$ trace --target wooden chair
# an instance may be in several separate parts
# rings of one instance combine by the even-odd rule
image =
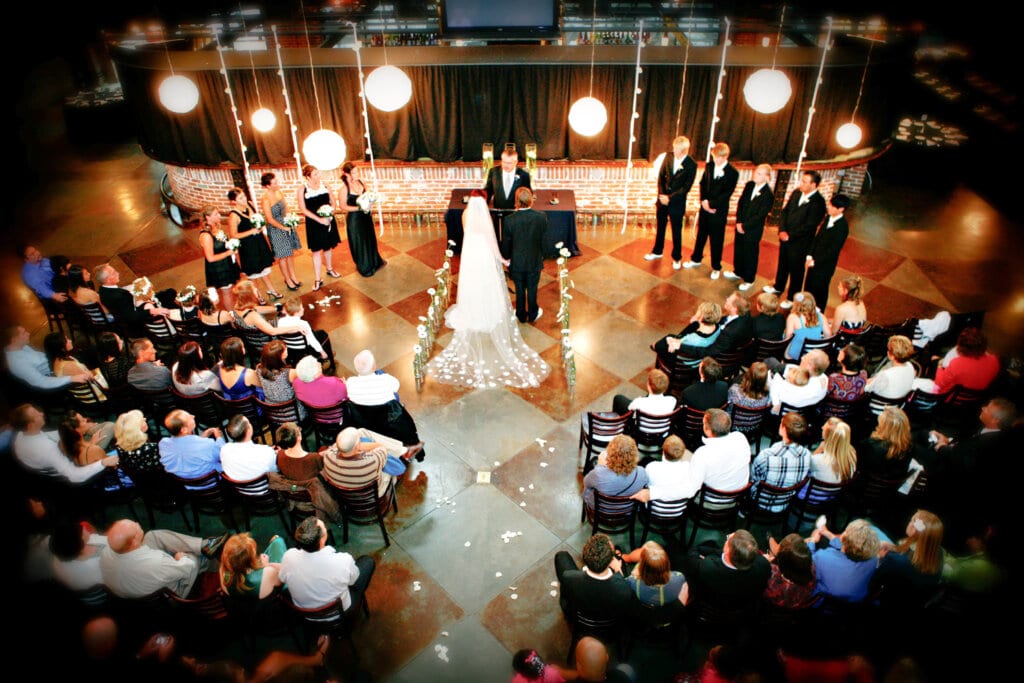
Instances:
[[[149,521],[149,528],[156,528],[154,510],[166,513],[179,512],[186,528],[191,531],[192,527],[185,512],[185,506],[187,499],[181,484],[161,468],[157,470],[140,470],[132,469],[123,460],[120,466],[132,480],[145,506]]]
[[[205,340],[204,351],[208,357],[215,360],[219,358],[221,344],[227,339],[237,335],[236,329],[230,322],[218,325],[208,325],[199,321],[198,328]]]
[[[582,508],[581,522],[589,520],[592,526],[592,533],[600,533],[615,534],[629,531],[630,548],[636,547],[634,530],[639,502],[634,499],[627,497],[606,495],[594,490],[594,509],[589,508],[584,501]]]
[[[684,537],[688,506],[693,498],[684,498],[673,500],[651,500],[647,504],[638,506],[638,514],[643,527],[640,545],[644,544],[650,531],[654,531],[665,537],[677,537],[682,541]]]
[[[266,474],[248,481],[239,481],[222,474],[222,482],[233,500],[243,511],[246,531],[251,530],[251,521],[253,516],[262,517],[277,515],[282,523],[282,527],[287,533],[291,528],[285,515],[284,506],[276,491],[270,488],[268,478]]]
[[[730,384],[740,372],[749,356],[754,344],[753,340],[749,340],[733,350],[722,352],[713,357],[719,362],[722,369],[722,380]]]
[[[256,403],[261,411],[271,436],[272,442],[276,444],[276,431],[281,425],[291,422],[297,424],[304,431],[310,421],[309,415],[302,419],[299,410],[299,404],[296,398],[280,403],[271,403],[255,398]]]
[[[234,415],[244,415],[249,421],[253,428],[253,439],[265,443],[268,427],[257,401],[255,394],[239,399],[229,399],[214,391],[213,396],[220,408],[221,415],[228,422]]]
[[[803,350],[804,354],[812,350],[822,350],[828,355],[830,363],[829,368],[835,365],[839,350],[836,345],[838,338],[838,333],[831,336],[818,339],[806,339],[804,343]]]
[[[666,373],[670,379],[669,386],[667,393],[674,396],[678,399],[684,389],[694,382],[699,380],[698,366],[704,357],[692,356],[680,351],[673,356],[671,365],[667,365],[659,355],[656,360],[656,367]]]
[[[690,537],[686,545],[692,546],[699,528],[723,531],[730,531],[734,530],[741,502],[745,498],[750,488],[749,482],[742,488],[730,491],[721,491],[703,484],[699,496],[690,507],[690,519],[692,526]]]
[[[634,410],[630,433],[636,441],[639,450],[643,453],[660,453],[665,438],[675,431],[675,425],[684,411],[684,407],[679,407],[665,415],[652,415],[639,410]]]
[[[175,405],[179,408],[185,410],[195,417],[198,431],[211,427],[223,427],[225,422],[214,394],[218,393],[209,389],[197,395],[185,395],[172,386],[171,391]]]
[[[324,478],[328,489],[337,501],[342,514],[343,543],[348,543],[350,523],[363,525],[377,524],[381,531],[386,547],[390,546],[390,541],[384,521],[385,516],[390,508],[397,514],[398,509],[393,478],[384,495],[380,496],[378,492],[378,483],[374,481],[358,489],[347,489],[339,487],[328,479]]]
[[[844,483],[827,483],[811,477],[807,481],[807,488],[802,497],[799,492],[790,502],[789,513],[787,520],[788,527],[799,533],[808,525],[812,526],[821,514],[833,518],[839,505]]]
[[[260,330],[255,328],[240,328],[236,331],[238,336],[242,338],[246,351],[247,357],[254,368],[258,363],[261,357],[263,347],[273,339],[273,338]]]
[[[301,332],[296,332],[277,336],[277,338],[285,343],[288,350],[288,362],[293,368],[305,356],[313,355],[319,359],[318,355],[313,348],[309,346],[305,337]],[[336,362],[330,338],[328,337],[321,342],[321,346],[327,355],[327,359],[321,362],[327,365],[326,369],[329,374],[334,375],[337,370]]]
[[[348,642],[354,657],[358,661],[359,654],[352,639],[352,633],[360,611],[367,617],[371,616],[364,591],[350,590],[351,604],[348,610],[344,610],[340,597],[324,606],[315,608],[301,608],[294,603],[286,589],[281,594],[280,598],[290,610],[296,619],[304,635],[304,643],[299,643],[299,638],[295,636],[296,644],[304,651],[310,651],[321,633],[333,637],[342,637]]]
[[[132,386],[132,391],[137,400],[140,407],[149,422],[150,434],[155,436],[160,434],[164,427],[164,422],[167,415],[176,408],[173,395],[169,390],[145,390]]]
[[[936,422],[954,435],[958,435],[977,426],[981,407],[987,398],[987,392],[969,389],[960,385],[956,385],[949,391],[946,401],[937,407]]]
[[[681,408],[682,412],[680,421],[679,431],[684,442],[692,452],[702,443],[703,433],[703,424],[706,411],[694,408],[687,405]],[[719,407],[721,409],[726,409],[726,404]]]
[[[787,518],[789,505],[799,491],[809,481],[807,476],[795,484],[787,487],[780,487],[764,482],[759,482],[755,491],[752,485],[748,495],[740,508],[745,517],[745,527],[749,530],[754,523],[773,526],[781,521],[783,536],[788,529]]]
[[[343,421],[346,401],[341,401],[331,406],[323,407],[317,407],[304,403],[308,413],[313,423],[317,448],[332,444],[341,430]]]
[[[68,332],[68,336],[73,336],[73,331],[70,323],[67,318],[67,304],[75,306],[74,302],[69,299],[65,302],[55,301],[54,299],[38,297],[37,298],[46,315],[49,332],[63,332],[66,325]]]
[[[232,505],[225,491],[220,473],[214,470],[196,478],[190,478],[180,477],[173,474],[169,475],[183,487],[184,495],[193,510],[193,521],[197,535],[201,535],[201,514],[214,515],[222,520],[226,518],[228,522],[227,526],[236,531],[238,530],[232,511]]]
[[[859,469],[850,484],[843,489],[842,507],[847,513],[847,522],[858,517],[870,517],[879,526],[884,528],[902,515],[902,506],[898,490],[908,476],[904,474],[896,478],[885,478]]]
[[[161,316],[150,316],[144,324],[147,335],[156,348],[158,356],[166,362],[175,356],[182,340],[177,330],[168,318]]]
[[[106,398],[102,398],[96,386],[91,381],[84,383],[76,383],[68,385],[67,394],[69,407],[82,414],[97,420],[104,420],[109,417],[115,417],[114,413],[108,404]]]
[[[196,598],[181,598],[172,591],[165,589],[165,595],[171,609],[171,617],[178,627],[176,631],[181,641],[189,651],[211,653],[217,650],[233,636],[231,632],[231,616],[227,609],[224,594],[218,589]]]
[[[754,362],[763,362],[768,358],[774,358],[780,360],[784,359],[785,352],[792,340],[791,338],[776,341],[759,338],[754,341],[755,345],[754,356]]]
[[[589,612],[581,608],[577,608],[572,611],[569,621],[571,636],[567,657],[567,665],[572,667],[576,646],[581,639],[586,636],[594,637],[601,641],[614,643],[618,656],[622,658],[626,649],[625,642],[629,635],[629,629],[623,628],[625,621],[621,616],[611,616],[595,612]]]
[[[948,392],[938,394],[925,391],[921,389],[915,389],[908,396],[904,410],[915,430],[927,430],[932,428],[941,405],[950,397]]]
[[[902,335],[912,340],[917,323],[917,318],[909,318],[898,324],[887,326],[873,325],[869,331],[862,333],[861,338],[866,352],[865,367],[870,375],[875,374],[879,365],[886,360],[888,340],[891,336]]]
[[[83,332],[92,339],[94,343],[98,342],[98,338],[99,334],[105,331],[110,331],[119,333],[124,337],[123,330],[114,322],[108,319],[105,311],[99,302],[85,304],[75,304],[82,313],[81,320],[84,324]]]
[[[902,397],[892,398],[888,398],[873,394],[865,394],[868,398],[867,411],[866,417],[870,420],[872,417],[877,418],[887,406],[894,406],[898,408],[903,409],[910,397],[910,392]]]
[[[737,431],[743,433],[754,451],[758,449],[766,417],[770,415],[771,407],[770,403],[759,409],[746,408],[739,405],[732,405],[732,431]],[[699,438],[693,445],[700,444]]]
[[[633,419],[633,411],[628,411],[621,415],[610,412],[598,412],[588,411],[581,418],[578,452],[582,452],[586,448],[583,458],[577,465],[587,473],[591,467],[591,460],[599,450],[605,449],[610,441],[616,436],[624,433]]]

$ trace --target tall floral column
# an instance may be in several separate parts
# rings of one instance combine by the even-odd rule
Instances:
[[[569,303],[573,297],[568,291],[575,286],[569,277],[567,261],[571,254],[560,241],[556,246],[559,250],[559,256],[557,260],[560,298],[560,306],[557,316],[561,329],[561,354],[563,365],[565,369],[570,399],[574,396],[576,377],[576,369],[571,336]]]

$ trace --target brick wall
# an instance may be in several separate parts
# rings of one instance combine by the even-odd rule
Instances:
[[[628,196],[629,213],[641,220],[652,213],[657,192],[651,164],[645,160],[635,162],[630,170],[624,161],[606,162],[540,162],[534,174],[534,186],[540,188],[574,189],[578,212],[598,218],[621,217],[624,206],[623,197]],[[385,197],[384,212],[422,216],[443,213],[447,207],[451,189],[482,186],[482,167],[480,163],[377,162],[378,189]],[[227,204],[226,193],[236,183],[231,170],[176,166],[167,164],[166,169],[175,200],[183,208],[196,210],[207,204],[223,207]],[[845,195],[860,196],[867,170],[867,160],[857,165],[831,168],[816,164],[812,167],[822,174],[821,191],[828,197],[841,182]],[[291,210],[296,210],[294,203],[295,192],[301,183],[301,176],[294,166],[276,168],[254,167],[250,168],[250,182],[258,197],[261,193],[260,176],[269,170],[277,172]],[[750,179],[754,168],[752,164],[738,164],[740,179],[732,199],[732,213],[745,182]],[[699,204],[698,189],[696,181],[688,197],[688,213],[696,213]],[[335,188],[341,184],[340,170],[323,173],[326,184]],[[786,194],[796,186],[798,179],[791,173]],[[363,176],[372,187],[367,163],[363,169]]]

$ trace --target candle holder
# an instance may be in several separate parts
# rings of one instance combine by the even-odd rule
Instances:
[[[482,176],[485,180],[490,170],[494,165],[494,144],[489,142],[487,143],[483,143],[482,148]]]
[[[525,167],[527,171],[531,176],[532,181],[534,178],[537,166],[537,147],[536,143],[525,143]]]

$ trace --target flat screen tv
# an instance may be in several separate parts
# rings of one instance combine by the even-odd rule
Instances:
[[[444,36],[454,38],[534,38],[556,37],[560,34],[558,10],[558,0],[441,0],[441,31]]]

